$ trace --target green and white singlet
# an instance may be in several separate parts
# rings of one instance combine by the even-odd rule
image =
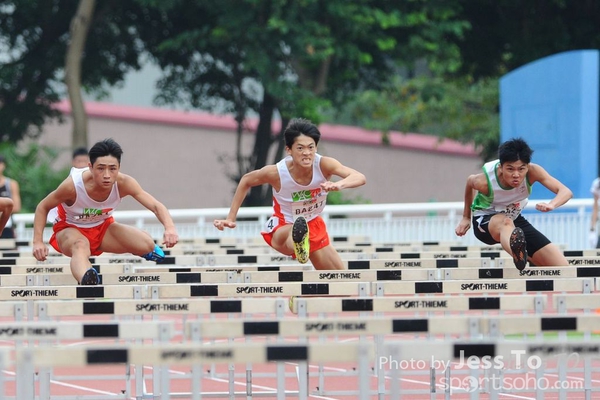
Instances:
[[[481,193],[477,194],[471,206],[471,209],[474,217],[500,213],[504,213],[513,220],[517,218],[528,202],[528,197],[531,192],[531,185],[528,180],[527,175],[519,186],[515,188],[505,188],[500,185],[497,173],[497,168],[499,165],[499,159],[485,163],[483,168],[488,184],[489,194],[485,195]]]

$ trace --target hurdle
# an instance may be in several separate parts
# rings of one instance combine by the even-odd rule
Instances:
[[[280,297],[285,297],[305,295],[365,296],[370,293],[370,283],[351,282],[308,283],[296,282],[283,282],[272,284],[258,284],[254,283],[242,284],[235,283],[215,284],[179,284],[149,285],[148,292],[151,298],[213,297],[233,297],[242,295],[252,297],[267,297],[271,296]]]
[[[560,314],[565,313],[569,310],[581,310],[589,312],[600,309],[600,293],[593,293],[577,294],[573,293],[569,294],[564,294],[553,294],[553,303],[556,309]]]
[[[54,321],[24,321],[26,322],[3,323],[0,329],[0,339],[14,344],[16,350],[25,346],[31,347],[35,346],[50,345],[60,346],[60,341],[69,340],[87,340],[110,339],[123,342],[127,341],[140,343],[144,340],[149,340],[167,342],[173,338],[174,327],[172,322],[138,321],[98,322],[100,323],[64,321],[60,322]],[[40,398],[49,398],[50,377],[54,375],[51,370],[41,368],[38,373],[40,393]],[[130,374],[127,370],[124,375],[126,387],[124,393],[129,394],[131,390]],[[142,369],[136,369],[136,381],[142,381]]]
[[[51,320],[57,317],[97,315],[126,316],[151,317],[159,315],[178,315],[182,316],[193,315],[228,314],[271,314],[282,317],[288,309],[288,300],[274,297],[265,298],[223,299],[214,299],[192,298],[171,300],[155,299],[121,299],[117,301],[99,301],[75,299],[67,302],[53,300],[37,302],[37,315],[44,320]]]
[[[421,282],[399,281],[382,281],[373,283],[372,293],[379,295],[377,296],[390,295],[424,294],[443,293],[516,293],[539,292],[551,292],[555,291],[564,292],[578,292],[589,293],[597,288],[595,278],[561,278],[559,279],[510,279],[493,281],[473,280],[425,281]]]
[[[302,317],[317,313],[337,313],[360,312],[390,313],[407,312],[415,313],[422,312],[441,312],[492,311],[519,311],[541,313],[546,309],[547,301],[546,296],[528,294],[524,295],[510,294],[512,295],[488,296],[457,296],[453,295],[433,296],[425,296],[361,297],[349,298],[297,297],[294,301],[292,311]]]
[[[600,267],[595,266],[573,267],[537,267],[519,271],[513,267],[505,268],[465,267],[461,262],[466,260],[456,260],[461,267],[447,267],[448,264],[431,259],[429,265],[436,265],[436,268],[424,268],[428,264],[420,263],[413,267],[401,266],[401,262],[378,260],[358,263],[354,261],[349,262],[352,269],[340,271],[322,271],[312,270],[310,266],[303,265],[301,269],[273,266],[215,267],[160,267],[138,268],[127,265],[122,266],[113,264],[92,266],[99,272],[101,284],[117,285],[138,283],[142,284],[155,283],[227,283],[242,282],[249,283],[256,282],[267,283],[291,281],[308,282],[335,281],[359,281],[404,280],[410,281],[425,280],[465,280],[488,279],[546,279],[550,277],[578,278],[591,277],[600,277]],[[78,284],[67,267],[18,267],[4,266],[0,274],[0,286],[61,286]]]
[[[442,316],[399,318],[380,317],[332,318],[328,317],[314,318],[283,318],[272,320],[241,319],[221,321],[217,324],[204,321],[189,321],[185,324],[188,340],[196,340],[226,338],[231,339],[252,336],[308,337],[361,335],[366,336],[408,334],[435,336],[440,335],[460,335],[471,339],[484,336],[493,337],[520,334],[525,335],[564,331],[587,334],[600,329],[600,315],[589,314],[570,316],[544,315],[450,316]]]
[[[56,299],[66,300],[71,299],[96,298],[118,299],[141,298],[144,294],[144,286],[121,285],[119,286],[65,286],[59,287],[37,286],[15,287],[0,287],[0,300],[16,300],[14,299],[27,300]]]
[[[28,318],[31,313],[32,312],[28,312],[27,301],[0,301],[0,317],[12,317],[16,321],[20,321]]]
[[[433,265],[437,268],[425,268],[426,264],[420,263],[408,268],[397,262],[380,260],[349,264],[351,269],[340,271],[317,271],[304,264],[301,269],[273,266],[252,266],[216,268],[208,267],[158,267],[140,268],[124,265],[122,269],[112,264],[93,267],[99,272],[102,284],[159,283],[206,283],[261,282],[268,283],[290,281],[312,282],[331,281],[426,280],[465,280],[488,279],[545,279],[549,277],[580,278],[600,276],[600,267],[593,266],[577,267],[537,267],[519,271],[513,267],[503,268],[465,267],[459,259],[454,266],[463,265],[459,268],[431,259],[429,266]],[[77,284],[70,272],[66,268],[52,267],[35,268],[5,267],[4,275],[12,275],[16,277],[0,276],[0,286],[59,286]],[[49,270],[49,274],[43,273]]]
[[[148,339],[166,341],[172,338],[174,329],[172,323],[164,321],[160,322],[148,321],[141,322],[135,321],[101,322],[96,323],[65,321],[58,322],[52,321],[27,321],[16,323],[3,323],[0,329],[0,339],[9,340],[25,340],[30,341],[45,340],[80,340],[94,338],[107,338],[123,340],[141,340]]]
[[[138,298],[232,297],[242,296],[277,297],[304,296],[314,295],[319,296],[331,295],[338,296],[367,296],[371,294],[379,296],[392,295],[480,293],[518,293],[541,292],[573,292],[590,293],[597,288],[595,278],[563,278],[559,279],[510,279],[499,281],[473,280],[423,281],[391,281],[387,280],[368,282],[349,282],[345,281],[329,282],[283,282],[259,284],[255,283],[234,283],[196,284],[192,283],[135,285],[61,286],[52,287],[46,286],[0,287],[0,299],[15,300],[98,298],[115,299]]]
[[[528,363],[532,360],[545,360],[555,357],[559,360],[558,371],[577,368],[568,366],[566,358],[560,355],[577,353],[584,361],[600,355],[600,346],[597,341],[576,341],[564,340],[542,341],[537,340],[519,341],[497,339],[493,340],[407,341],[386,343],[383,348],[384,353],[377,358],[370,343],[328,343],[278,344],[236,343],[224,345],[217,344],[208,346],[194,343],[183,344],[119,345],[110,348],[90,345],[73,348],[22,348],[17,350],[16,359],[19,369],[18,389],[23,398],[31,398],[35,395],[32,375],[35,367],[86,366],[120,364],[167,366],[188,366],[191,370],[191,374],[172,378],[165,369],[161,369],[161,391],[153,394],[155,398],[170,399],[169,389],[172,379],[190,379],[192,389],[190,393],[184,394],[186,398],[201,399],[202,364],[237,364],[246,363],[261,364],[290,362],[311,363],[348,362],[357,364],[357,388],[330,395],[346,395],[361,399],[369,399],[374,395],[380,395],[379,390],[372,390],[369,379],[371,372],[369,366],[373,360],[386,368],[391,382],[390,399],[399,399],[402,394],[412,395],[417,393],[409,390],[400,391],[401,368],[393,368],[392,360],[416,360],[423,361],[472,359],[478,366],[467,371],[478,382],[481,366],[492,374],[501,376],[502,372],[496,362],[511,366],[517,353]],[[298,391],[286,391],[283,376],[277,375],[277,390],[270,393],[283,400],[287,395],[296,395],[301,399],[306,399],[309,395],[302,385],[298,385]],[[481,387],[471,387],[445,386],[441,394],[462,393],[469,394],[471,398],[478,399]],[[591,387],[591,376],[585,372],[585,379],[576,390],[585,393],[588,399],[599,390]],[[538,387],[524,391],[533,391],[542,398],[544,391],[565,394],[571,389],[559,388],[550,389]],[[489,399],[498,399],[499,388],[489,387]],[[429,370],[432,383],[437,384],[436,369]],[[535,370],[536,376],[544,374],[544,366],[540,364]],[[494,360],[492,366],[485,366],[482,360]],[[450,370],[446,369],[443,378],[450,378]],[[431,395],[437,393],[435,384]],[[510,393],[524,392],[523,388]],[[462,371],[455,370],[458,376]]]
[[[211,272],[207,273],[195,272],[158,272],[154,273],[131,273],[127,274],[121,273],[99,273],[100,285],[120,285],[143,284],[141,285],[154,284],[199,283],[221,283],[234,282],[238,281],[237,273],[233,272]],[[40,276],[42,285],[51,286],[60,286],[77,284],[74,278],[69,275],[61,274],[63,275],[56,275]]]

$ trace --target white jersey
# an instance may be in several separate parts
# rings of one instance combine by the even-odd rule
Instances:
[[[590,190],[590,192],[593,196],[600,197],[600,178],[596,178],[592,183]]]
[[[58,208],[56,207],[50,210],[47,217],[47,222],[50,223],[55,224],[53,223],[57,222],[58,212]],[[69,173],[69,176],[78,168],[72,167]],[[84,167],[83,169],[88,169],[88,167]]]
[[[292,223],[298,216],[304,216],[308,222],[320,215],[326,203],[327,192],[322,189],[320,184],[327,181],[320,168],[321,155],[315,154],[313,165],[312,181],[307,185],[299,185],[292,177],[287,166],[287,161],[291,160],[290,155],[276,164],[280,179],[280,190],[277,192],[273,191],[273,201],[274,215],[286,223]]]
[[[112,216],[112,213],[121,201],[118,189],[118,185],[115,182],[108,197],[104,200],[99,202],[89,197],[85,188],[83,177],[83,173],[90,170],[88,168],[74,169],[71,170],[70,176],[73,181],[76,192],[76,200],[71,206],[61,203],[57,208],[58,214],[57,221],[64,221],[69,224],[83,228],[91,228],[99,225]]]
[[[488,184],[488,196],[481,193],[477,194],[471,206],[473,212],[473,216],[489,215],[491,214],[504,213],[513,220],[517,218],[528,202],[528,197],[531,192],[531,186],[526,175],[522,183],[517,188],[505,188],[500,185],[497,173],[497,168],[499,165],[499,160],[495,160],[484,164],[483,168]]]

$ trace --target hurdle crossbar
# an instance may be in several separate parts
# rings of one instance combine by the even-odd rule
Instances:
[[[117,301],[78,300],[60,301],[38,301],[37,314],[42,319],[67,316],[103,315],[128,316],[182,315],[239,314],[251,314],[255,313],[266,314],[280,314],[288,310],[288,300],[271,297],[265,298],[219,299],[188,298],[166,300],[162,299],[121,299]]]
[[[563,331],[582,333],[589,333],[600,330],[600,315],[582,315],[568,316],[542,315],[452,316],[437,316],[421,317],[416,316],[392,318],[388,317],[362,317],[348,318],[314,317],[298,319],[286,318],[271,320],[241,319],[221,321],[217,323],[208,323],[204,321],[190,321],[186,323],[186,334],[190,340],[195,339],[237,338],[255,336],[310,337],[360,335],[372,336],[379,335],[412,334],[476,336],[482,335],[499,336],[517,334],[534,334]]]
[[[151,321],[134,321],[100,322],[96,323],[86,322],[64,321],[59,322],[49,321],[30,321],[15,323],[3,323],[0,329],[0,339],[13,340],[78,340],[94,338],[109,338],[130,340],[137,339],[167,340],[173,337],[174,328],[172,322],[163,321],[159,322]]]

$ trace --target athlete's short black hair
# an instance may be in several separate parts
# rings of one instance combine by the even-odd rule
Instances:
[[[525,141],[521,138],[513,138],[503,143],[499,146],[498,153],[500,164],[504,164],[506,162],[522,161],[526,164],[530,164],[533,151]]]
[[[315,144],[318,144],[321,134],[317,127],[310,121],[306,119],[300,118],[296,118],[291,120],[290,120],[284,132],[284,136],[285,144],[288,148],[292,147],[296,138],[301,135],[305,135],[311,138],[315,141]]]
[[[112,156],[117,159],[119,164],[121,163],[121,158],[123,151],[121,147],[117,142],[110,138],[98,142],[92,146],[92,147],[89,151],[90,162],[93,166],[97,158],[105,156]]]
[[[79,156],[88,156],[88,152],[87,148],[83,147],[79,147],[73,150],[72,157],[73,159]]]

